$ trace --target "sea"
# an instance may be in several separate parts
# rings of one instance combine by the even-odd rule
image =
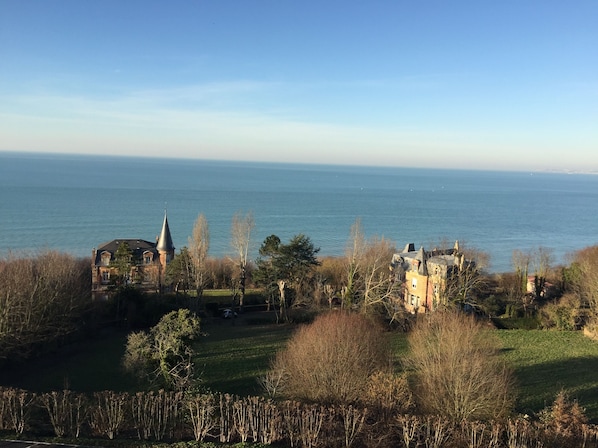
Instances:
[[[260,244],[268,235],[276,235],[285,243],[298,234],[307,235],[319,250],[319,256],[339,256],[345,253],[352,225],[359,220],[366,237],[390,239],[400,251],[408,242],[428,249],[459,240],[461,245],[486,252],[490,257],[489,273],[511,271],[513,250],[532,251],[541,247],[552,251],[554,265],[566,264],[575,251],[598,243],[598,175],[582,174],[426,169],[387,167],[239,162],[204,160],[0,152],[0,258],[55,249],[79,257],[90,257],[94,248],[112,239],[133,238],[156,241],[166,212],[176,251],[188,244],[195,220],[202,213],[207,220],[210,236],[209,256],[226,257],[231,255],[231,223],[234,215],[252,213],[255,225],[251,240],[251,258],[257,258]]]

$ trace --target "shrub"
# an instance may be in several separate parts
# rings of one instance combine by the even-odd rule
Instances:
[[[491,330],[471,316],[449,311],[434,313],[424,316],[416,325],[409,337],[411,352],[405,361],[412,371],[416,400],[422,411],[447,417],[457,421],[468,419],[487,419],[503,417],[510,413],[514,402],[514,386],[511,372],[499,356],[500,343]]]
[[[409,412],[413,405],[413,396],[408,384],[407,375],[397,375],[391,372],[380,371],[372,375],[369,380],[364,394],[361,400],[364,406],[378,414],[378,417],[385,418],[395,415]]]
[[[192,357],[194,353],[191,344],[200,334],[200,319],[188,310],[182,309],[167,314],[148,332],[139,332],[131,333],[128,337],[123,363],[124,369],[135,375],[143,382],[148,382],[150,386],[181,390],[191,386],[194,382]]]
[[[540,311],[541,322],[543,328],[553,328],[559,330],[576,330],[581,327],[583,319],[580,300],[578,296],[573,294],[565,294],[561,299],[556,302],[551,302],[542,307]]]
[[[557,395],[553,404],[549,408],[545,409],[539,414],[546,427],[547,432],[563,438],[572,438],[582,433],[582,428],[587,422],[584,409],[575,400],[571,400],[565,391],[561,390]]]
[[[369,378],[375,373],[389,369],[389,353],[384,335],[379,327],[371,320],[361,315],[341,312],[330,312],[316,318],[312,324],[301,327],[293,336],[285,349],[278,353],[272,365],[271,375],[279,380],[278,390],[288,397],[322,403],[352,403],[358,401],[363,395],[367,387]]]

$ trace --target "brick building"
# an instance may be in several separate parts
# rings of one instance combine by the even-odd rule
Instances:
[[[163,287],[166,266],[174,257],[175,249],[171,235],[166,214],[165,214],[161,231],[159,236],[155,242],[139,239],[117,239],[104,243],[93,249],[91,266],[92,272],[92,297],[97,298],[106,298],[116,285],[117,278],[126,284],[133,285],[148,291],[161,291]],[[118,254],[128,254],[129,259],[126,265],[130,267],[130,271],[124,274],[119,272]]]

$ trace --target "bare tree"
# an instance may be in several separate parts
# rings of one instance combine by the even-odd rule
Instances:
[[[447,278],[446,286],[443,294],[446,299],[445,303],[457,303],[475,308],[479,307],[477,298],[487,285],[487,278],[484,274],[485,269],[489,264],[489,255],[485,252],[472,247],[467,249],[462,243],[459,252],[455,254],[458,264],[455,268],[455,272]]]
[[[207,266],[207,256],[209,249],[210,237],[208,223],[204,215],[200,214],[196,220],[192,231],[192,235],[188,240],[188,249],[193,265],[193,274],[198,300],[201,299],[205,285],[208,279]]]
[[[419,320],[409,337],[411,351],[406,358],[407,367],[412,374],[418,404],[424,412],[447,417],[459,422],[469,419],[488,419],[504,417],[509,414],[514,403],[514,387],[513,376],[500,355],[500,342],[493,331],[471,316],[451,311],[438,311],[430,314]]]
[[[530,303],[527,294],[527,281],[531,260],[531,256],[530,252],[525,252],[518,250],[513,251],[512,259],[517,282],[516,296],[522,302],[524,313],[527,314]]]
[[[571,266],[565,271],[568,278],[569,288],[579,297],[583,307],[589,312],[588,320],[586,323],[586,329],[597,333],[598,325],[598,245],[585,248],[573,254]]]
[[[89,266],[86,261],[53,251],[48,251],[35,256],[19,258],[13,257],[0,261],[0,337],[0,358],[28,357],[38,345],[54,341],[76,330],[81,323],[81,316],[90,303],[90,286],[91,282]]]
[[[396,251],[395,246],[390,241],[383,238],[374,237],[367,242],[360,265],[361,291],[362,300],[361,307],[362,312],[368,313],[380,305],[384,306],[385,310],[390,309],[389,306],[393,299],[398,296],[398,285],[394,280],[389,270],[389,263],[393,255]]]
[[[389,264],[393,254],[396,250],[394,244],[387,239],[375,236],[366,240],[359,218],[352,226],[345,256],[346,268],[346,284],[343,290],[343,299],[345,306],[358,306],[361,311],[368,313],[382,305],[387,310],[392,310],[391,303],[397,294],[398,285],[394,280],[389,271]]]
[[[357,285],[362,262],[366,249],[366,241],[360,219],[358,217],[350,228],[350,236],[347,244],[346,255],[347,270],[346,275],[346,284],[343,290],[343,305],[350,307],[356,299],[358,286]]]
[[[546,292],[546,281],[553,262],[553,255],[552,250],[544,247],[539,247],[532,252],[531,262],[533,270],[534,281],[533,288],[534,299],[537,301],[541,300],[544,296]]]
[[[343,257],[335,257],[330,256],[321,258],[321,264],[316,268],[318,279],[318,283],[320,290],[320,297],[324,297],[327,301],[328,307],[332,307],[333,301],[337,294],[341,292],[345,282],[347,269],[346,268],[346,259]]]
[[[231,245],[234,251],[237,262],[239,279],[239,307],[243,309],[245,293],[248,258],[248,254],[250,249],[251,237],[255,224],[251,211],[244,215],[239,211],[233,216],[231,230]]]
[[[520,298],[522,302],[526,316],[531,307],[543,297],[546,291],[546,280],[551,267],[553,258],[552,254],[552,250],[543,247],[539,247],[535,249],[525,252],[517,250],[513,252],[513,262],[520,287]],[[530,288],[528,284],[531,270],[533,279],[533,283]]]

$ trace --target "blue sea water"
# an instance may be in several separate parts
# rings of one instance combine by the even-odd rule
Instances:
[[[231,219],[236,212],[251,212],[255,220],[252,257],[256,257],[259,245],[269,234],[277,234],[284,242],[300,232],[309,236],[323,255],[340,255],[344,253],[352,225],[358,217],[367,236],[383,236],[402,248],[409,242],[429,248],[441,241],[458,241],[491,254],[490,272],[510,271],[513,250],[531,250],[541,246],[552,249],[555,263],[564,263],[571,252],[598,243],[598,176],[573,174],[438,170],[403,168],[278,164],[192,160],[37,154],[0,152],[0,257],[12,252],[33,252],[46,249],[55,249],[83,257],[90,256],[93,248],[109,240],[120,238],[138,238],[152,241],[158,236],[166,208],[175,246],[179,249],[185,245],[198,215],[203,214],[208,221],[210,232],[210,256],[221,257],[231,254],[230,241]]]

